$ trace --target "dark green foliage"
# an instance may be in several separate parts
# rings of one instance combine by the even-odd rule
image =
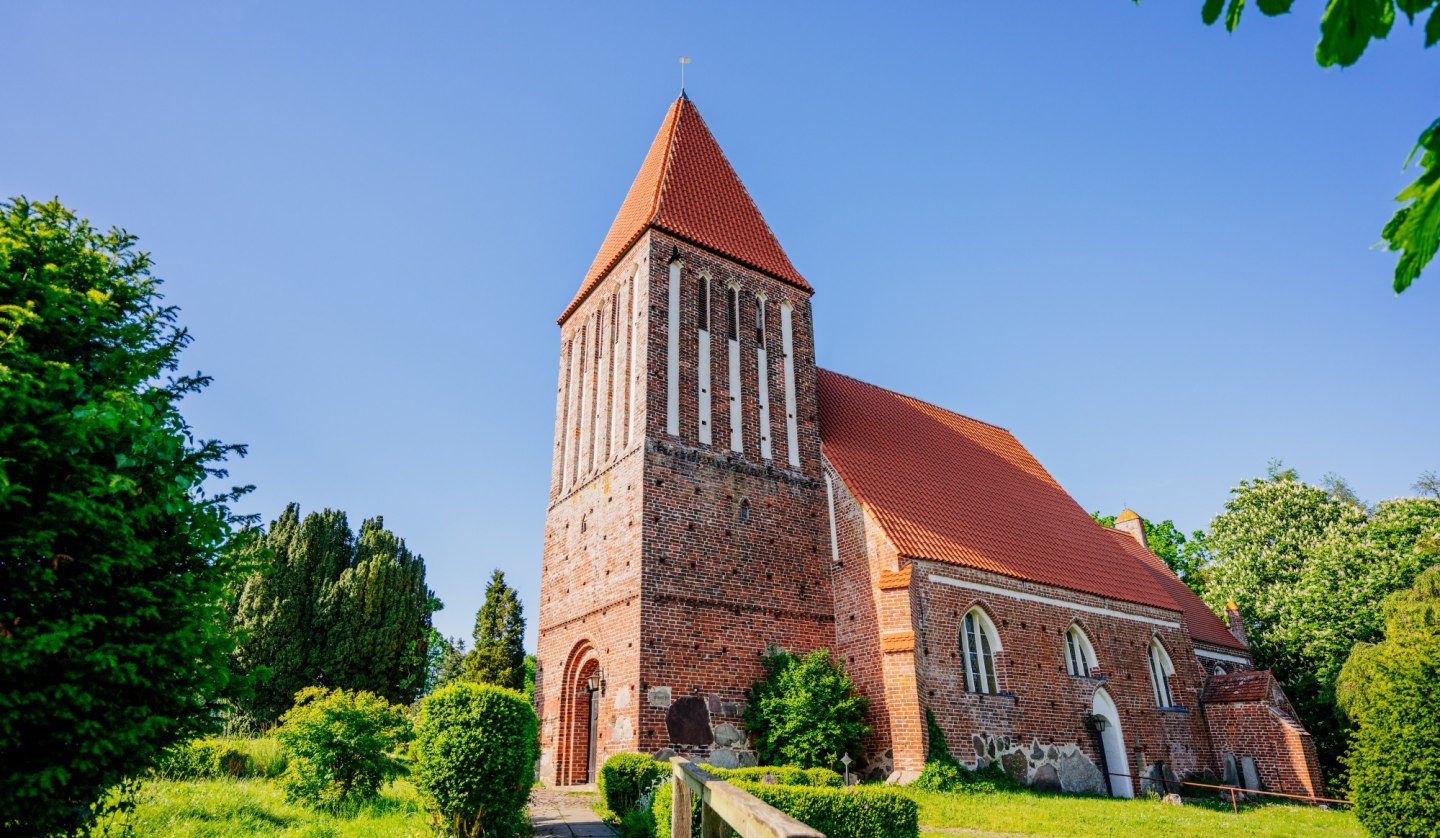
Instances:
[[[421,693],[426,695],[445,685],[463,677],[465,642],[460,638],[446,638],[432,627],[426,647],[426,665],[425,686]]]
[[[474,646],[464,659],[465,677],[476,682],[492,684],[516,690],[523,690],[525,680],[524,649],[523,644],[524,624],[523,609],[515,591],[506,584],[503,572],[495,569],[486,590],[485,601],[476,616],[473,636]]]
[[[163,306],[148,254],[135,251],[136,238],[121,230],[100,233],[57,202],[35,203],[19,198],[0,207],[0,643],[0,831],[53,832],[75,827],[90,819],[90,805],[125,777],[138,774],[172,743],[205,728],[228,678],[222,597],[234,568],[218,551],[238,521],[227,507],[243,490],[212,496],[203,487],[208,477],[224,478],[220,463],[244,449],[194,437],[179,408],[183,398],[208,386],[208,377],[176,375],[180,353],[190,340],[173,307]]]
[[[417,697],[425,684],[427,644],[431,635],[431,614],[441,606],[425,583],[424,558],[409,551],[402,540],[384,528],[382,517],[364,521],[356,539],[343,512],[328,509],[301,517],[300,507],[292,502],[265,532],[245,543],[240,550],[248,562],[261,568],[242,581],[232,606],[232,621],[240,640],[234,657],[238,672],[266,675],[255,687],[253,698],[240,702],[242,709],[259,723],[273,721],[289,707],[297,690],[315,685],[372,692],[394,703],[409,703]]]
[[[869,731],[864,723],[867,701],[859,695],[840,663],[832,661],[828,650],[818,649],[802,657],[796,657],[782,650],[771,650],[762,660],[767,677],[753,686],[751,700],[745,710],[745,727],[754,734],[757,753],[762,762],[780,765],[835,768],[843,754],[860,755],[862,737]]]
[[[837,789],[744,783],[739,786],[769,804],[824,833],[830,838],[913,838],[918,835],[918,804],[899,789],[868,786],[845,790]]]
[[[353,810],[356,806],[377,796],[381,784],[402,773],[401,765],[392,754],[411,734],[411,725],[403,709],[369,692],[311,687],[297,693],[293,707],[284,714],[274,736],[287,750],[290,762],[279,780],[288,800],[304,802],[329,811]]]
[[[762,782],[766,776],[772,776],[777,784],[839,788],[843,787],[843,775],[826,768],[812,768],[804,769],[791,766],[765,766],[730,769],[717,768],[709,765],[701,765],[707,772],[718,778],[733,782]]]
[[[1169,519],[1156,523],[1142,517],[1142,524],[1149,548],[1189,587],[1198,594],[1203,592],[1205,582],[1203,568],[1208,557],[1204,531],[1195,531],[1188,537]],[[1114,528],[1116,520],[1114,515],[1104,516],[1097,511],[1090,514],[1092,519],[1103,526]]]
[[[1440,564],[1420,575],[1411,589],[1394,594],[1385,601],[1386,627],[1384,640],[1377,644],[1357,644],[1341,674],[1337,688],[1342,710],[1358,726],[1345,759],[1349,770],[1350,795],[1358,819],[1373,835],[1440,836]]]
[[[538,754],[538,720],[532,707],[517,691],[462,681],[443,687],[422,700],[416,725],[414,781],[432,811],[446,828],[459,835],[509,836],[524,833],[528,827],[524,815]]]
[[[883,787],[864,786],[842,789],[775,785],[741,782],[736,785],[781,811],[824,833],[829,838],[916,838],[919,833],[917,803],[898,789]]]
[[[660,762],[648,756],[637,754],[616,754],[607,759],[599,771],[598,787],[605,804],[612,813],[621,816],[635,807],[642,794],[651,789],[660,779],[669,775],[672,769],[668,763]]]
[[[970,793],[987,793],[1018,790],[1024,787],[1007,774],[999,765],[993,763],[977,770],[970,770],[953,757],[949,750],[943,731],[939,726],[932,711],[927,708],[926,717],[928,746],[926,763],[920,775],[911,785],[917,789],[943,792],[964,791]]]
[[[647,806],[642,808],[634,808],[627,811],[619,818],[617,829],[620,834],[621,838],[651,838],[656,835],[657,829],[655,819],[655,813],[652,807]],[[668,788],[662,787],[662,794],[669,791]]]

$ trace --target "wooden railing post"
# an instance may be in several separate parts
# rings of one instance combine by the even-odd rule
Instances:
[[[701,838],[729,838],[732,832],[724,821],[708,803],[702,803]]]
[[[692,838],[691,825],[691,791],[685,778],[677,765],[672,778],[672,805],[671,834],[672,838]]]

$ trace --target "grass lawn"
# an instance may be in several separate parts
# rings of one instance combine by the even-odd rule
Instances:
[[[1353,836],[1361,838],[1366,834],[1349,812],[1323,810],[1307,806],[1257,805],[1242,808],[1238,816],[1231,809],[1192,804],[1178,807],[1153,800],[1134,800],[1012,792],[986,794],[940,793],[911,790],[912,797],[919,803],[922,838],[947,838],[964,832],[1063,837],[1162,835],[1166,838],[1210,838],[1214,836],[1252,836],[1256,838],[1306,838],[1322,836]],[[938,828],[957,828],[943,833]]]
[[[369,804],[352,817],[339,817],[320,813],[306,807],[286,803],[275,783],[257,778],[185,781],[154,780],[144,784],[136,809],[126,817],[134,835],[190,838],[265,835],[302,836],[314,838],[374,836],[384,838],[434,835],[414,787],[402,779],[384,787],[380,799]],[[110,822],[110,833],[121,833],[118,823]]]

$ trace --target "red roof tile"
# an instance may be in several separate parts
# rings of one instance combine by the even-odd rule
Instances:
[[[620,258],[651,225],[808,291],[814,291],[791,263],[692,102],[683,95],[672,104],[576,296],[558,320],[568,317]]]
[[[1159,557],[1144,547],[1130,534],[1117,530],[1102,528],[1112,535],[1126,552],[1144,567],[1166,590],[1185,616],[1191,637],[1198,642],[1240,650],[1248,653],[1248,647],[1236,638],[1221,619],[1203,603],[1195,593],[1179,579]]]
[[[1096,523],[1008,431],[823,369],[819,373],[820,421],[824,452],[849,487],[866,506],[903,556],[954,563],[1031,581],[1172,610],[1181,610],[1163,585]]]
[[[1270,696],[1273,677],[1269,670],[1250,672],[1239,672],[1212,676],[1208,679],[1201,702],[1211,704],[1266,700]]]

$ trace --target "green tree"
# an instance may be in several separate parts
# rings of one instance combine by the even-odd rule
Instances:
[[[854,684],[839,662],[833,662],[827,649],[818,649],[800,658],[782,650],[772,650],[761,660],[767,677],[752,687],[751,699],[745,710],[745,726],[755,736],[756,750],[762,764],[839,769],[842,754],[860,755],[863,737],[869,732],[864,720],[868,702],[856,692]]]
[[[1335,711],[1335,681],[1353,643],[1375,639],[1383,624],[1381,605],[1386,596],[1411,584],[1419,572],[1436,561],[1427,551],[1440,532],[1440,499],[1406,498],[1384,501],[1370,511],[1350,500],[1354,493],[1336,492],[1332,478],[1330,488],[1306,484],[1292,471],[1275,466],[1267,477],[1243,482],[1212,525],[1208,540],[1214,557],[1205,598],[1218,611],[1229,599],[1239,603],[1257,665],[1273,669],[1312,736],[1325,768],[1333,774],[1346,744],[1346,731]]]
[[[1198,594],[1203,591],[1205,582],[1204,567],[1208,557],[1204,531],[1195,531],[1188,537],[1169,519],[1157,523],[1142,517],[1142,524],[1149,548],[1189,587]],[[1092,519],[1103,526],[1114,528],[1116,516],[1105,516],[1096,511],[1091,513]]]
[[[1349,769],[1350,796],[1358,819],[1373,835],[1440,836],[1440,718],[1440,564],[1420,573],[1411,589],[1392,594],[1384,603],[1385,638],[1377,644],[1357,643],[1340,674],[1337,693],[1341,710],[1358,726],[1345,759]]]
[[[307,803],[329,811],[347,810],[375,797],[383,783],[404,772],[393,752],[411,735],[412,727],[404,709],[368,692],[310,687],[300,691],[274,734],[290,757],[280,782],[287,799]]]
[[[50,833],[80,826],[103,791],[141,770],[167,746],[205,727],[228,677],[223,595],[234,568],[219,549],[240,521],[228,507],[246,488],[212,495],[205,482],[226,476],[220,464],[244,448],[196,438],[180,410],[181,399],[206,387],[209,378],[175,374],[190,334],[178,324],[178,310],[163,304],[149,255],[135,249],[137,238],[119,229],[101,233],[56,201],[34,203],[22,197],[0,204],[0,832]]]
[[[1434,121],[1421,132],[1402,168],[1408,168],[1419,153],[1421,174],[1396,197],[1402,205],[1380,231],[1388,250],[1401,253],[1394,272],[1393,287],[1397,294],[1407,289],[1435,255],[1440,244],[1440,119]],[[1362,56],[1372,39],[1384,39],[1393,27],[1398,9],[1413,26],[1417,16],[1430,10],[1424,28],[1425,48],[1440,42],[1440,10],[1435,10],[1437,0],[1327,0],[1320,24],[1321,36],[1315,51],[1316,62],[1323,67],[1352,65]],[[1238,26],[1246,0],[1203,0],[1202,18],[1208,26],[1223,18],[1226,30],[1233,31]],[[1266,16],[1288,14],[1295,0],[1256,0],[1255,6]]]
[[[523,635],[525,626],[522,606],[515,591],[506,584],[503,571],[495,570],[487,587],[483,605],[477,613],[473,634],[474,646],[465,658],[465,672],[467,679],[481,683],[488,683],[519,691],[523,689],[525,680]]]
[[[260,566],[239,584],[232,607],[232,624],[239,641],[234,657],[237,671],[263,676],[243,710],[257,722],[271,722],[291,706],[296,691],[315,685],[373,692],[391,702],[405,704],[414,700],[423,689],[432,613],[442,606],[425,584],[424,558],[414,554],[376,518],[364,522],[357,540],[343,512],[329,509],[301,517],[300,507],[292,502],[267,530],[238,548],[249,563]]]
[[[445,638],[439,631],[432,628],[427,646],[427,666],[426,683],[423,693],[427,695],[444,686],[463,677],[464,671],[465,641],[461,638]]]

